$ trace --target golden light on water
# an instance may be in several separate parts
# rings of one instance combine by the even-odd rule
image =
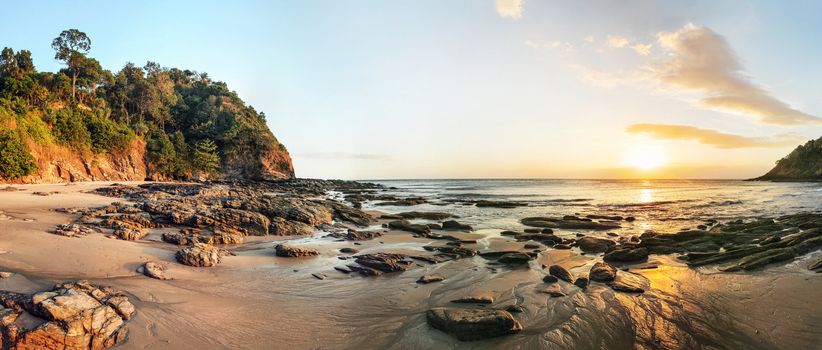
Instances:
[[[649,170],[657,168],[664,165],[667,161],[666,151],[660,144],[638,144],[630,147],[624,155],[623,162],[625,165],[642,170]]]

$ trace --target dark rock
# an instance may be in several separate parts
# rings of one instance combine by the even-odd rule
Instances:
[[[573,283],[573,284],[582,289],[586,289],[588,287],[589,283],[589,282],[588,278],[584,277],[578,277]]]
[[[524,253],[516,252],[514,253],[508,253],[503,255],[499,257],[498,261],[501,263],[513,265],[527,264],[532,258],[528,255]]]
[[[535,217],[529,217],[521,220],[522,224],[528,226],[549,228],[572,229],[606,230],[620,228],[619,224],[614,222],[595,222],[589,219],[580,218],[572,216],[567,216],[563,218]]]
[[[584,237],[577,240],[577,244],[582,251],[589,253],[601,253],[605,252],[609,250],[617,244],[610,240],[601,238],[591,237]]]
[[[506,307],[506,311],[513,313],[520,313],[524,312],[524,308],[522,306],[516,305],[508,305],[510,306]]]
[[[589,277],[592,281],[603,282],[608,282],[613,281],[616,277],[617,271],[614,267],[607,263],[601,262],[596,262],[592,267],[589,273]]]
[[[607,284],[614,290],[619,292],[632,293],[643,293],[644,289],[640,286],[622,281],[613,281]]]
[[[543,282],[548,283],[554,283],[558,282],[558,278],[552,275],[545,275],[543,278]]]
[[[341,248],[340,251],[342,253],[350,254],[354,254],[359,253],[359,250],[355,248],[347,247],[343,247],[345,248]]]
[[[323,280],[327,277],[325,274],[317,273],[312,273],[312,276],[316,278],[316,279]]]
[[[509,312],[501,310],[477,309],[445,308],[435,308],[427,311],[426,318],[429,325],[446,333],[450,334],[463,341],[469,341],[501,336],[520,332],[523,329],[519,322],[515,320]]]
[[[360,265],[383,272],[398,272],[405,271],[413,262],[406,260],[407,256],[402,254],[380,253],[376,253],[374,254],[368,254],[357,256],[355,260]]]
[[[445,230],[455,230],[468,231],[472,231],[473,229],[470,225],[462,224],[454,220],[447,220],[449,221],[444,221],[442,224],[442,228]]]
[[[816,272],[822,272],[822,258],[818,258],[814,261],[810,261],[812,262],[808,265],[808,270],[819,270]]]
[[[553,265],[549,267],[549,274],[561,280],[565,281],[572,284],[573,278],[570,272],[566,269],[561,266],[557,265]]]
[[[493,296],[488,293],[480,293],[480,294],[457,299],[450,301],[456,303],[466,303],[487,304],[491,304],[494,300]]]
[[[603,260],[610,262],[635,262],[647,260],[649,254],[647,249],[643,247],[644,248],[626,248],[616,249],[609,252],[604,255]]]
[[[418,234],[422,234],[424,235],[430,233],[431,229],[428,226],[419,224],[413,224],[406,220],[398,220],[396,221],[392,221],[388,223],[388,228],[404,231],[410,232]]]
[[[400,218],[405,219],[418,219],[437,220],[441,220],[449,218],[454,215],[448,213],[442,212],[428,212],[412,211],[410,212],[405,212],[397,214]]]
[[[275,247],[275,252],[276,256],[281,257],[300,257],[315,256],[320,254],[317,250],[306,248],[292,246],[284,244],[280,244]]]

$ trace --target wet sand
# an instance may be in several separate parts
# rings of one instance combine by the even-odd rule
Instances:
[[[227,247],[237,255],[226,257],[221,265],[209,268],[188,267],[174,262],[177,247],[160,241],[157,231],[140,241],[122,241],[97,233],[75,239],[47,233],[56,225],[70,222],[76,216],[53,211],[57,208],[102,206],[119,200],[83,192],[108,183],[85,183],[71,186],[57,185],[14,186],[25,191],[0,192],[0,270],[15,272],[12,277],[0,280],[0,289],[27,292],[46,289],[57,281],[85,279],[127,291],[137,307],[137,314],[129,323],[128,340],[117,349],[167,349],[244,348],[339,349],[387,348],[396,349],[468,348],[551,349],[815,349],[822,341],[822,276],[806,270],[800,261],[752,273],[718,273],[712,268],[692,269],[667,256],[653,256],[647,265],[660,265],[656,268],[632,268],[624,274],[649,287],[644,294],[623,294],[595,282],[585,291],[563,284],[566,297],[554,298],[542,292],[543,265],[559,264],[577,275],[585,274],[600,257],[580,254],[577,250],[544,249],[530,265],[511,269],[478,256],[434,265],[420,262],[406,272],[369,278],[334,271],[333,266],[344,265],[338,248],[355,247],[362,252],[422,252],[422,246],[441,242],[396,231],[358,245],[318,236],[288,240],[290,244],[316,248],[322,253],[319,257],[285,259],[274,257],[274,247],[283,237],[249,237],[245,243]],[[491,293],[495,300],[489,307],[500,308],[517,303],[526,311],[515,315],[525,329],[516,335],[464,343],[427,325],[424,314],[431,307],[456,305],[449,301],[474,293]],[[170,281],[150,279],[135,271],[148,260],[168,262]],[[522,244],[491,233],[476,244],[477,249],[522,248]],[[438,272],[446,280],[426,285],[414,283],[421,275]],[[33,196],[34,191],[59,193],[48,196]],[[328,275],[323,281],[313,277],[312,272]]]

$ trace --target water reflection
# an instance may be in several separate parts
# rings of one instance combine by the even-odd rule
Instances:
[[[640,190],[639,201],[642,203],[649,203],[654,201],[654,189],[646,188],[644,188]]]

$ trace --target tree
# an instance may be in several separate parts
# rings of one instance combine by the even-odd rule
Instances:
[[[217,146],[212,139],[204,139],[196,143],[193,152],[193,165],[195,169],[207,174],[215,173],[220,167],[220,157],[217,151]]]
[[[71,98],[75,99],[76,82],[80,72],[80,65],[84,63],[83,59],[91,47],[91,41],[85,33],[75,29],[64,30],[52,43],[52,48],[56,50],[55,59],[60,60],[65,62],[69,69],[72,80]]]
[[[27,147],[18,134],[12,130],[0,130],[0,177],[8,180],[17,178],[28,175],[37,170],[37,166],[34,161],[33,157],[29,152]]]

